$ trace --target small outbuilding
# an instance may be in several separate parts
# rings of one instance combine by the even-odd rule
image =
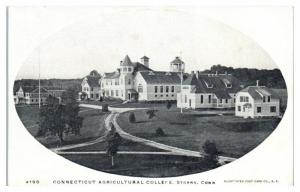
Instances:
[[[236,94],[235,113],[236,116],[238,116],[246,118],[251,117],[251,118],[262,117],[266,117],[279,116],[280,109],[279,108],[280,104],[280,100],[276,93],[271,89],[264,86],[260,86],[256,85],[258,86],[249,86],[243,89]]]

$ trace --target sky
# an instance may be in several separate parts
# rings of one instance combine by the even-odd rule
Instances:
[[[180,56],[185,63],[186,73],[195,70],[203,70],[208,69],[213,65],[219,64],[236,68],[240,67],[272,69],[277,67],[272,59],[255,41],[229,26],[217,21],[204,16],[195,11],[180,10],[167,8],[161,9],[136,8],[132,9],[105,9],[101,11],[95,9],[92,16],[81,18],[71,24],[67,24],[44,40],[27,56],[18,72],[17,79],[26,78],[38,78],[40,64],[40,74],[41,78],[82,78],[94,69],[101,73],[114,71],[118,67],[121,60],[128,54],[132,61],[139,61],[141,57],[145,55],[150,58],[150,68],[157,70],[169,70],[170,63],[176,56]],[[44,21],[42,17],[40,22],[50,22],[52,20]],[[30,22],[29,19],[24,22]]]

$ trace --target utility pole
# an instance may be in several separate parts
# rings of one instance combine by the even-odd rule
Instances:
[[[180,63],[181,78],[181,91],[180,89],[181,95],[181,113],[183,113],[183,105],[182,107],[183,103],[182,96],[182,92],[183,88],[182,90],[183,82],[183,63]],[[181,61],[182,54],[181,50],[180,53],[180,59]]]
[[[38,87],[39,91],[39,109],[41,107],[41,103],[40,88],[40,48],[39,46],[38,57],[38,70],[39,76],[38,74],[39,81],[38,79],[39,83],[39,89]]]

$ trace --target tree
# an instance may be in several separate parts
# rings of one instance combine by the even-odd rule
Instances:
[[[171,100],[170,102],[169,99],[166,103],[166,108],[169,110],[172,106]]]
[[[64,142],[63,135],[64,128],[63,111],[63,106],[59,104],[59,103],[58,99],[50,95],[47,99],[46,101],[47,105],[43,105],[40,111],[40,128],[38,134],[42,136],[46,136],[47,133],[51,133],[53,135],[57,135],[62,143]]]
[[[156,130],[155,135],[161,137],[166,136],[166,135],[162,128],[158,127]]]
[[[207,140],[202,147],[203,150],[205,154],[204,155],[204,163],[209,167],[217,167],[219,165],[218,160],[218,156],[220,152],[218,150],[215,143],[208,140]]]
[[[102,107],[102,112],[108,112],[108,104],[103,104]]]
[[[107,137],[107,155],[111,157],[111,166],[114,167],[114,158],[117,154],[119,145],[120,145],[121,141],[121,136],[116,131],[112,123],[111,125],[111,129],[108,134]]]
[[[129,117],[129,122],[131,123],[135,123],[136,121],[136,120],[135,116],[133,112],[130,112]]]
[[[64,135],[70,133],[76,135],[80,135],[80,129],[82,126],[83,118],[79,116],[79,107],[76,101],[76,94],[74,90],[67,90],[62,96],[62,104],[60,104],[58,99],[50,95],[46,101],[46,105],[42,106],[40,113],[40,129],[38,133],[39,136],[46,136],[47,133],[58,136],[61,143],[64,143]]]
[[[157,112],[153,109],[149,109],[151,110],[147,110],[146,114],[148,115],[148,119],[152,119],[155,115],[156,116],[155,112]]]

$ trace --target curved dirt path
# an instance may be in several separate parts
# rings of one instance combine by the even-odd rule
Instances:
[[[117,131],[123,138],[136,142],[149,146],[160,149],[172,152],[173,154],[198,157],[202,157],[204,156],[197,151],[188,150],[160,143],[150,140],[134,136],[126,132],[121,128],[117,122],[117,117],[118,117],[120,113],[113,113],[112,119],[112,123],[113,123]],[[223,156],[219,156],[219,161],[221,164],[225,164],[223,163],[234,161],[236,158],[227,157]]]
[[[126,139],[146,145],[152,147],[168,151],[164,154],[181,155],[197,157],[202,157],[204,156],[197,151],[188,150],[164,144],[138,137],[132,135],[126,132],[121,128],[117,122],[117,118],[119,114],[127,111],[147,109],[148,108],[123,108],[111,107],[110,105],[109,110],[112,112],[106,117],[105,122],[105,126],[108,132],[110,129],[109,123],[113,123],[115,127],[117,132],[125,139]],[[62,152],[62,150],[64,150],[76,148],[83,147],[95,144],[101,142],[105,141],[106,135],[103,136],[98,138],[92,141],[71,145],[56,148],[50,149],[53,151],[60,154],[67,152]],[[219,156],[219,162],[222,164],[233,161],[236,159],[234,158],[222,156]],[[97,109],[102,109],[102,106],[95,105],[89,104],[80,104],[79,106],[88,108]]]

